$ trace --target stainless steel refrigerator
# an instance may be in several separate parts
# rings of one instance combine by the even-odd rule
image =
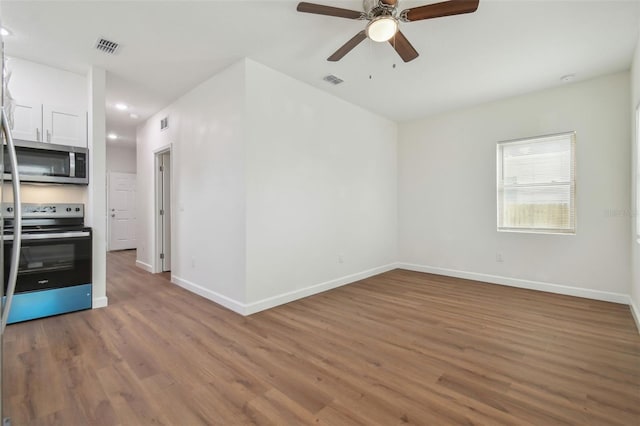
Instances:
[[[4,226],[3,213],[0,209],[0,236],[2,240],[0,246],[0,296],[2,296],[2,303],[0,329],[0,416],[3,426],[10,426],[10,421],[3,409],[3,383],[2,379],[3,355],[3,346],[4,333],[14,293],[18,269],[21,244],[21,218],[20,185],[18,174],[17,159],[10,128],[9,119],[6,109],[10,107],[5,70],[4,43],[0,34],[0,75],[2,79],[0,98],[1,107],[0,118],[0,137],[2,141],[0,152],[0,178],[4,177],[5,156],[12,169],[12,188],[14,204],[15,236],[11,251],[11,260],[9,265],[4,264]],[[4,179],[0,188],[0,199],[5,200],[5,184]],[[8,277],[5,288],[5,268],[8,268]],[[0,19],[0,26],[3,24]]]

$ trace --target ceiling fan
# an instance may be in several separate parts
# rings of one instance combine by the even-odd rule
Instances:
[[[409,22],[474,12],[478,9],[479,0],[451,0],[398,11],[397,6],[399,0],[363,0],[363,12],[312,3],[302,2],[298,4],[296,11],[359,20],[369,20],[366,29],[361,31],[330,56],[327,60],[336,62],[341,59],[367,37],[376,42],[384,42],[389,41],[404,62],[408,62],[418,57],[419,54],[399,29],[399,22]]]

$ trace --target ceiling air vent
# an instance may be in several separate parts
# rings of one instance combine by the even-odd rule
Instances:
[[[168,121],[168,117],[166,117],[160,120],[160,130],[166,130],[168,127],[169,126]]]
[[[119,44],[113,41],[111,41],[101,37],[101,38],[98,39],[96,43],[95,48],[100,51],[107,54],[115,54],[119,48]]]
[[[330,83],[334,85],[337,85],[343,83],[343,80],[339,78],[334,75],[328,75],[324,77],[323,76],[323,80]]]

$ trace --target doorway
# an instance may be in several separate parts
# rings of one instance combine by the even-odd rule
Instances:
[[[109,218],[108,222],[109,230],[108,251],[117,250],[136,249],[136,211],[135,207],[136,185],[136,175],[129,173],[122,173],[110,172],[108,180],[108,210]]]
[[[154,273],[171,271],[171,146],[155,152],[155,177],[156,187],[155,196],[156,250],[156,254],[154,262]]]

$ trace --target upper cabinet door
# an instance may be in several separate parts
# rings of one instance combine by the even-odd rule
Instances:
[[[65,107],[57,107],[45,104],[43,107],[43,112],[44,142],[48,142],[57,144],[82,147],[87,148],[87,117],[85,111],[76,110]]]
[[[28,102],[16,101],[16,105],[14,111],[14,117],[12,133],[15,139],[30,141],[41,142],[43,141],[42,122],[42,104],[39,102]]]

